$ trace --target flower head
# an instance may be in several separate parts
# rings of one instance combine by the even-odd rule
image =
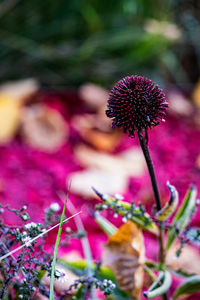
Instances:
[[[117,83],[113,88],[110,93],[108,101],[108,108],[106,111],[107,116],[113,119],[112,128],[116,127],[123,128],[124,132],[128,132],[130,137],[134,137],[136,132],[140,133],[144,131],[147,132],[147,129],[158,125],[165,115],[165,111],[168,106],[165,96],[161,89],[150,80],[144,77],[131,75],[124,78]]]

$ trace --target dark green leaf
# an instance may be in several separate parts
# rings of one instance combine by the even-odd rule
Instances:
[[[180,295],[184,294],[188,294],[193,293],[199,291],[200,291],[200,276],[193,276],[189,278],[188,278],[183,284],[179,286],[177,290],[175,292],[173,296],[173,300],[177,299]]]
[[[172,273],[178,276],[183,278],[187,278],[195,275],[196,274],[189,273],[184,270],[180,269],[176,270],[170,270]]]
[[[168,231],[168,233],[167,250],[169,249],[180,233],[182,233],[189,223],[191,218],[191,216],[195,209],[195,203],[197,192],[196,188],[193,184],[189,189],[183,202],[173,220],[171,228]]]

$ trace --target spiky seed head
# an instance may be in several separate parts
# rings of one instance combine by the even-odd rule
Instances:
[[[123,128],[124,132],[128,132],[130,137],[134,137],[136,132],[140,133],[145,131],[147,134],[147,129],[155,126],[159,124],[161,120],[164,121],[165,112],[168,105],[165,95],[161,89],[154,83],[150,80],[144,77],[131,75],[123,78],[114,86],[110,93],[107,106],[106,115],[113,120],[112,127],[116,127]]]

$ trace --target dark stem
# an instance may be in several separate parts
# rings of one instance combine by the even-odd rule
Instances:
[[[161,204],[160,197],[157,184],[156,178],[152,161],[150,155],[147,142],[148,144],[147,136],[145,137],[140,133],[138,131],[138,136],[141,147],[147,164],[151,180],[154,194],[155,198],[156,206],[157,211],[161,210]],[[165,258],[164,239],[164,235],[163,224],[164,223],[160,222],[159,227],[159,234],[158,238],[160,249],[159,257],[160,259],[160,263],[163,264],[165,263]],[[166,292],[163,296],[163,300],[168,300],[168,296]]]
[[[148,148],[146,139],[139,133],[138,134],[138,135],[141,147],[143,151],[144,156],[147,164],[150,175],[151,180],[154,193],[156,202],[156,207],[158,212],[161,208],[161,205],[159,193],[157,185],[157,183],[156,179],[153,165]]]

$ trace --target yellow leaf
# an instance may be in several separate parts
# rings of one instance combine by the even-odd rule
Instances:
[[[20,122],[20,105],[18,101],[15,101],[10,97],[6,95],[1,94],[0,97],[0,143],[3,144],[8,142],[12,139],[16,132],[19,126]]]
[[[116,277],[117,282],[120,288],[125,291],[129,292],[134,299],[140,299],[140,295],[143,283],[143,266],[145,259],[145,251],[144,240],[143,236],[142,231],[137,225],[129,221],[121,226],[115,234],[111,236],[106,246],[103,255],[103,264],[111,268]]]

